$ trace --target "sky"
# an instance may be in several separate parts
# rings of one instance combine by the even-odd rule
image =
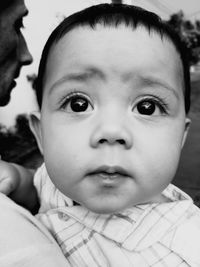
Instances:
[[[54,29],[64,16],[67,16],[77,11],[92,5],[100,3],[112,2],[108,0],[35,0],[25,0],[25,4],[29,10],[29,15],[24,20],[25,29],[23,29],[23,33],[27,41],[28,47],[32,54],[34,61],[30,66],[23,67],[21,74],[17,81],[17,85],[12,92],[10,104],[5,107],[0,107],[0,122],[8,127],[14,125],[16,114],[29,113],[32,111],[37,110],[37,106],[33,90],[32,91],[31,86],[27,81],[26,76],[35,73],[36,75],[42,49],[50,33]],[[168,19],[170,14],[183,10],[186,18],[193,20],[200,19],[200,0],[128,0],[124,3],[132,4],[143,7],[159,14],[163,19]]]

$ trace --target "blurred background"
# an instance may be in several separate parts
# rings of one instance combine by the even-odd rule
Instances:
[[[33,88],[35,78],[37,74],[37,69],[43,46],[52,30],[58,25],[63,18],[77,11],[92,5],[101,3],[120,2],[140,6],[158,14],[170,24],[181,34],[189,49],[190,53],[190,62],[192,93],[191,98],[192,102],[190,114],[189,115],[192,120],[192,124],[188,139],[184,148],[179,167],[175,178],[174,183],[191,195],[198,205],[200,205],[200,0],[131,0],[123,1],[117,0],[113,1],[83,0],[25,0],[25,4],[29,10],[29,14],[24,20],[24,27],[23,32],[26,38],[29,49],[33,56],[34,62],[29,66],[23,68],[20,77],[17,81],[17,87],[13,90],[10,102],[8,106],[0,108],[0,153],[3,159],[9,161],[18,163],[31,168],[35,168],[39,166],[42,161],[42,157],[40,154],[33,136],[30,131],[28,124],[28,114],[32,111],[38,109]]]

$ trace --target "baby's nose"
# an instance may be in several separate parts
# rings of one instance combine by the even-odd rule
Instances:
[[[114,145],[118,145],[125,148],[126,149],[130,149],[132,146],[133,141],[132,139],[132,135],[130,129],[130,125],[126,125],[128,124],[121,118],[121,119],[116,116],[115,117],[111,116],[106,116],[106,119],[105,117],[97,123],[95,128],[91,136],[91,145],[92,147],[96,147],[104,145],[108,145],[112,146]]]

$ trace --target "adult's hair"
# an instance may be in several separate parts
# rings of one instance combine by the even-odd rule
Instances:
[[[100,24],[106,27],[114,27],[116,28],[120,25],[124,25],[133,29],[135,29],[139,26],[145,27],[150,34],[153,31],[159,35],[160,35],[161,39],[166,38],[172,42],[180,56],[182,62],[183,68],[183,75],[185,103],[185,110],[188,114],[190,107],[190,78],[189,65],[187,57],[187,50],[179,35],[166,23],[158,16],[153,13],[136,6],[121,4],[101,4],[99,5],[93,6],[85,9],[70,16],[64,19],[61,23],[52,33],[47,41],[43,51],[39,67],[38,76],[36,83],[36,93],[38,104],[41,109],[43,90],[43,80],[45,72],[48,55],[52,45],[57,43],[63,36],[75,28],[82,26],[88,26],[94,29],[96,25]]]

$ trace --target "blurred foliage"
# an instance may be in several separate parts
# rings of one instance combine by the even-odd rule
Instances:
[[[37,75],[34,73],[30,74],[26,76],[27,77],[27,81],[31,84],[33,90],[35,90],[36,84]]]
[[[41,156],[37,146],[37,144],[33,135],[29,127],[29,125],[28,118],[26,114],[21,114],[16,117],[16,121],[14,126],[9,128],[7,128],[3,125],[0,124],[0,153],[3,160],[20,164],[25,165],[27,166],[27,164],[24,164],[28,159],[33,157],[33,155],[36,155],[41,158]],[[28,168],[29,167],[35,167],[35,162],[28,164]]]
[[[167,22],[170,25],[179,33],[182,39],[185,43],[188,49],[188,53],[190,64],[191,65],[193,65],[200,61],[200,21],[198,20],[197,20],[193,22],[187,19],[182,11],[177,12],[179,13],[172,14]]]

